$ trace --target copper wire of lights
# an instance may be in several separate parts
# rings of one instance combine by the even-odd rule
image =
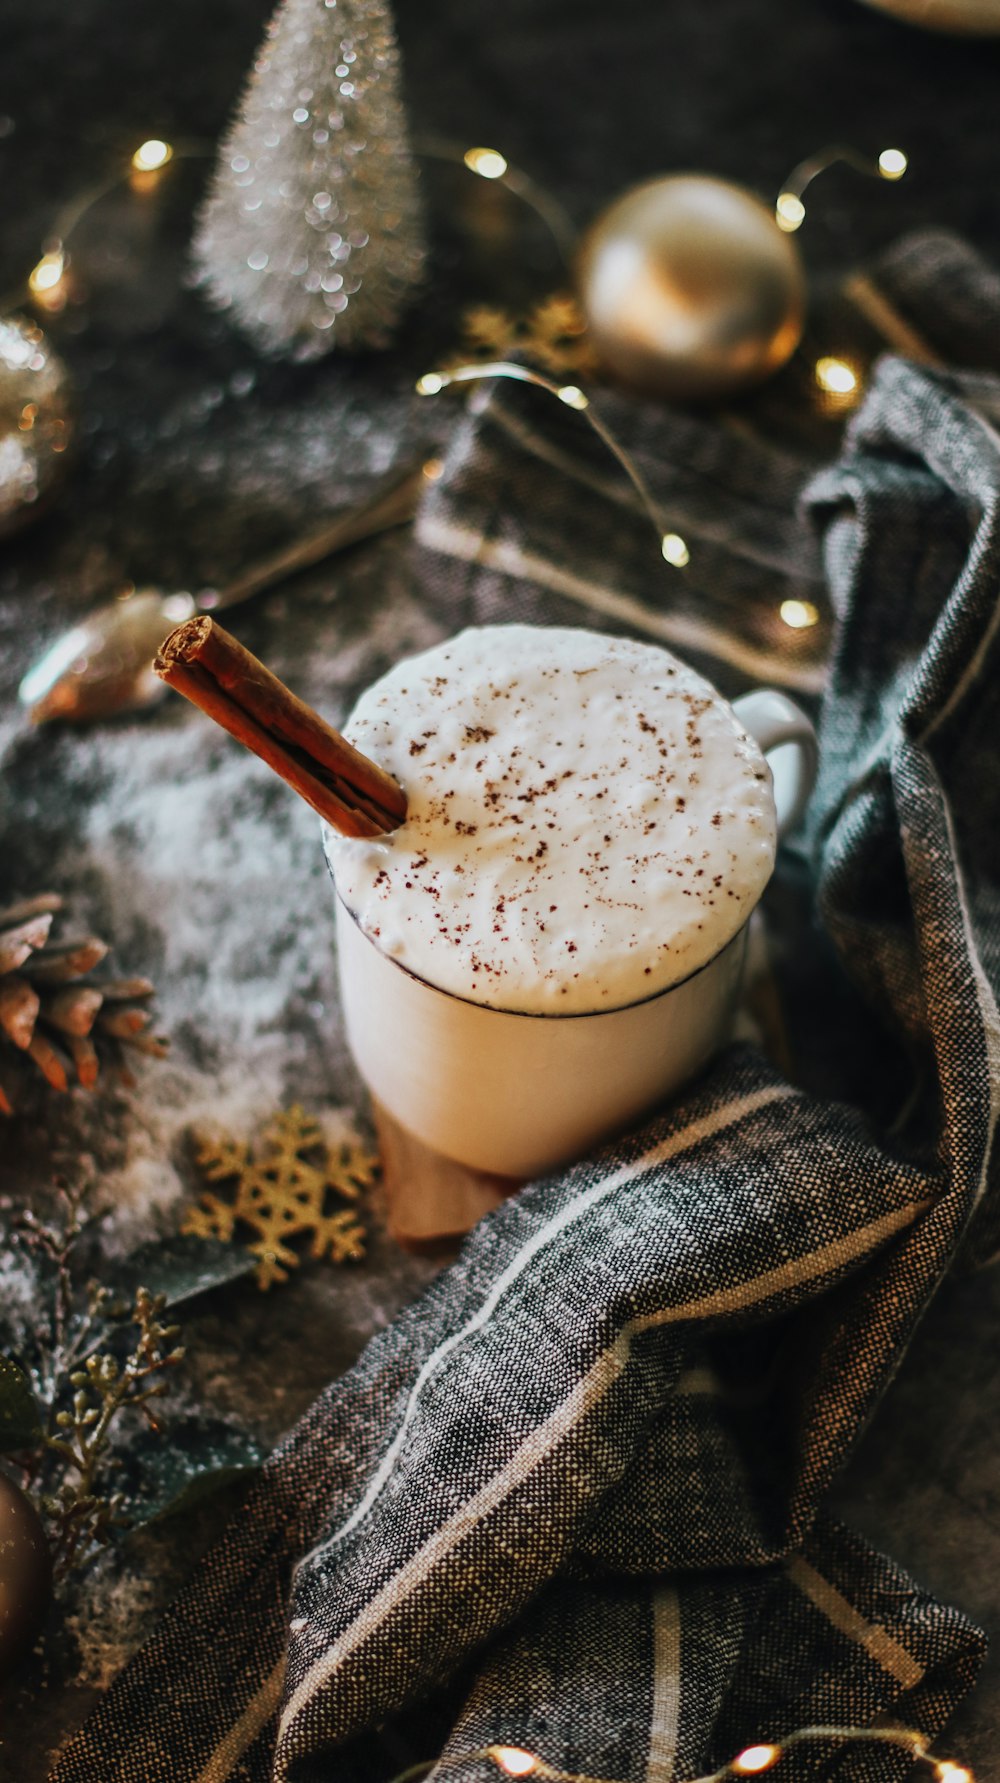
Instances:
[[[466,167],[470,173],[489,182],[499,184],[533,210],[549,230],[560,256],[567,267],[573,263],[578,243],[578,231],[570,215],[553,195],[521,169],[511,164],[503,152],[495,148],[482,146],[463,147],[444,138],[418,136],[413,145],[418,158],[442,161]]]
[[[662,557],[674,569],[684,569],[690,561],[690,550],[681,535],[668,529],[652,493],[633,460],[608,427],[592,409],[589,396],[576,384],[559,385],[528,367],[514,362],[497,361],[478,364],[467,364],[445,370],[425,373],[417,382],[416,389],[419,395],[433,396],[454,383],[474,382],[499,377],[529,384],[545,391],[567,406],[582,413],[592,430],[614,457],[628,477],[645,511],[656,531]]]
[[[416,150],[422,157],[463,164],[477,177],[500,184],[532,208],[548,228],[567,269],[573,266],[580,236],[568,212],[543,186],[510,162],[502,151],[493,147],[462,147],[440,138],[419,139]],[[806,217],[805,194],[815,179],[836,164],[843,164],[866,176],[896,182],[908,171],[908,157],[900,148],[885,148],[876,156],[866,156],[850,145],[836,144],[823,148],[799,163],[786,178],[775,204],[775,222],[784,233],[796,233]],[[817,360],[814,376],[826,409],[834,413],[854,407],[860,395],[860,381],[854,367],[830,355]],[[886,337],[899,350],[897,319],[890,306],[883,299],[877,316],[864,311]],[[849,293],[862,309],[859,293]],[[932,356],[925,352],[917,355],[929,361]]]
[[[732,1779],[761,1775],[772,1769],[791,1750],[802,1745],[836,1741],[842,1745],[869,1743],[893,1746],[927,1768],[931,1783],[976,1783],[971,1769],[948,1758],[937,1758],[928,1752],[928,1738],[918,1730],[899,1727],[870,1727],[815,1726],[796,1730],[781,1741],[759,1743],[747,1747],[713,1773],[696,1779],[694,1783],[732,1783]],[[416,1783],[433,1771],[491,1761],[502,1778],[536,1778],[545,1783],[618,1783],[615,1779],[601,1778],[578,1772],[569,1773],[551,1765],[538,1754],[518,1746],[496,1743],[465,1753],[449,1755],[413,1765],[392,1779],[392,1783]]]
[[[610,429],[593,410],[588,395],[578,386],[571,383],[560,385],[528,367],[515,362],[497,361],[464,365],[423,374],[416,383],[416,392],[423,396],[435,396],[454,383],[474,382],[500,377],[528,384],[541,389],[581,414],[627,475],[648,517],[655,528],[662,558],[674,570],[684,570],[690,565],[691,553],[685,537],[666,526],[663,515],[638,467]],[[797,599],[785,599],[778,606],[778,617],[792,631],[808,630],[818,624],[821,614],[813,602]]]
[[[138,145],[123,164],[105,178],[87,187],[60,210],[54,220],[51,234],[43,242],[41,256],[27,276],[27,291],[41,309],[51,312],[60,311],[66,303],[70,263],[68,244],[73,233],[84,218],[99,202],[127,180],[140,195],[153,191],[166,167],[175,160],[207,157],[212,151],[210,144],[199,141],[187,141],[175,144],[160,138],[148,138]],[[16,294],[9,301],[16,302]]]
[[[806,216],[805,193],[814,180],[834,165],[844,164],[867,176],[897,182],[907,171],[908,161],[904,151],[894,148],[883,149],[877,157],[865,156],[851,146],[837,144],[826,147],[802,161],[794,168],[785,181],[775,203],[775,220],[784,233],[793,233],[800,228]]]

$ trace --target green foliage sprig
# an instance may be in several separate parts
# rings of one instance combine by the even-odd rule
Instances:
[[[35,1354],[25,1371],[25,1387],[32,1392],[35,1420],[20,1461],[25,1485],[36,1489],[51,1543],[57,1578],[104,1546],[121,1520],[125,1497],[108,1483],[113,1470],[110,1448],[114,1425],[124,1412],[138,1411],[157,1429],[150,1403],[167,1393],[167,1382],[156,1378],[181,1363],[184,1351],[176,1342],[181,1327],[161,1323],[167,1300],[140,1285],[129,1302],[93,1280],[80,1289],[75,1266],[78,1247],[98,1219],[88,1207],[88,1185],[59,1185],[54,1215],[44,1219],[30,1208],[19,1209],[11,1224],[11,1236],[49,1277],[48,1320],[35,1329]],[[130,1344],[123,1361],[115,1354],[117,1333],[131,1327]]]
[[[148,1245],[116,1268],[124,1278],[121,1290],[91,1279],[95,1266],[109,1272],[98,1238],[103,1216],[95,1210],[92,1184],[59,1185],[50,1213],[4,1203],[8,1256],[17,1262],[31,1288],[29,1316],[0,1312],[0,1421],[0,1451],[17,1467],[21,1483],[37,1503],[49,1534],[57,1578],[64,1578],[106,1546],[118,1529],[162,1512],[173,1499],[190,1494],[202,1475],[223,1479],[255,1466],[260,1454],[251,1439],[203,1417],[180,1418],[184,1441],[162,1447],[128,1434],[131,1419],[156,1436],[162,1431],[158,1403],[169,1393],[169,1374],[183,1362],[179,1324],[166,1322],[167,1308],[248,1272],[253,1259],[236,1257],[228,1247],[174,1239]],[[143,1451],[139,1473],[158,1477],[136,1481],[136,1456]]]
[[[159,1322],[166,1305],[165,1296],[153,1296],[142,1286],[136,1292],[131,1318],[139,1337],[122,1366],[110,1352],[98,1350],[88,1355],[85,1364],[69,1373],[68,1384],[74,1390],[71,1409],[53,1412],[54,1432],[45,1432],[45,1448],[65,1461],[67,1473],[57,1492],[42,1497],[42,1509],[52,1526],[54,1564],[57,1577],[70,1571],[78,1555],[85,1556],[106,1543],[121,1517],[125,1496],[113,1490],[105,1497],[95,1490],[107,1453],[113,1422],[125,1410],[139,1410],[156,1433],[161,1428],[149,1405],[169,1391],[165,1381],[150,1383],[153,1377],[180,1364],[185,1350],[175,1344],[181,1327]]]

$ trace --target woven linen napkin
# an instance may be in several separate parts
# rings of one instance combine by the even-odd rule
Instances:
[[[446,472],[419,521],[417,560],[426,600],[449,626],[496,618],[578,623],[661,638],[691,655],[731,693],[766,678],[808,697],[820,691],[823,626],[795,635],[776,618],[782,598],[811,599],[837,619],[822,718],[822,774],[800,863],[822,918],[799,925],[789,956],[810,1008],[793,1045],[794,1079],[739,1045],[639,1132],[520,1194],[476,1227],[456,1261],[327,1390],[266,1466],[244,1507],[165,1620],[55,1766],[56,1783],[222,1783],[231,1778],[380,1783],[414,1757],[438,1758],[434,1776],[484,1783],[498,1771],[481,1750],[496,1741],[529,1748],[557,1770],[630,1783],[696,1778],[747,1745],[814,1722],[868,1724],[888,1716],[936,1733],[971,1682],[984,1647],[980,1632],[823,1513],[823,1501],[972,1220],[988,1238],[1000,1023],[993,995],[1000,975],[1000,441],[986,417],[1000,393],[981,360],[971,381],[884,359],[834,465],[815,477],[796,517],[805,471],[794,458],[734,430],[609,398],[605,406],[691,548],[691,574],[665,575],[642,516],[572,418],[506,386],[460,421]],[[1000,285],[959,245],[928,238],[899,252],[884,276],[913,322],[953,340],[971,288],[1000,323]],[[887,1747],[834,1751],[796,1748],[781,1776],[901,1779],[909,1761]]]

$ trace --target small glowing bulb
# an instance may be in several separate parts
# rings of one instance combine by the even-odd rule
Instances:
[[[730,1769],[741,1775],[749,1775],[761,1772],[770,1767],[780,1756],[780,1748],[770,1744],[760,1744],[747,1748],[732,1761]]]
[[[690,554],[686,543],[682,537],[675,533],[665,533],[661,541],[661,549],[663,558],[674,567],[681,568],[687,566],[690,561]]]
[[[938,1762],[935,1766],[935,1776],[938,1783],[974,1783],[973,1775],[967,1768],[948,1760]]]
[[[137,148],[131,158],[133,168],[141,172],[150,172],[162,168],[172,159],[174,151],[170,144],[159,139],[148,139]]]
[[[779,609],[781,620],[792,629],[807,629],[817,624],[820,616],[817,608],[813,603],[796,599],[786,599],[781,604]]]
[[[531,1775],[537,1771],[540,1762],[537,1756],[523,1749],[505,1746],[498,1746],[490,1749],[490,1754],[500,1770],[510,1777],[523,1777]]]
[[[418,380],[416,386],[417,393],[425,396],[436,395],[444,388],[447,381],[444,376],[436,372],[429,372],[422,375]]]
[[[815,379],[820,388],[832,394],[841,395],[848,395],[857,388],[858,380],[856,372],[847,362],[834,357],[822,357],[816,363],[814,370]]]
[[[787,233],[795,232],[801,225],[805,217],[805,206],[799,197],[789,192],[782,192],[778,197],[775,208],[776,221],[780,229]]]
[[[509,167],[506,158],[497,150],[484,147],[476,147],[468,149],[463,158],[465,164],[472,172],[485,179],[492,180],[502,179]]]
[[[28,283],[32,292],[38,294],[51,293],[62,279],[65,269],[65,256],[61,248],[45,252],[29,276]]]
[[[574,385],[565,385],[558,389],[557,394],[560,400],[568,406],[577,410],[583,410],[589,407],[589,399],[581,389]]]
[[[882,151],[878,158],[878,165],[880,173],[884,178],[895,181],[901,178],[907,170],[908,162],[906,155],[899,149],[889,148]]]

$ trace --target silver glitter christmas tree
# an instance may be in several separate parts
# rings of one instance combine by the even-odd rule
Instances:
[[[420,282],[425,256],[422,210],[399,91],[399,58],[388,0],[283,0],[271,21],[234,123],[224,141],[194,238],[197,279],[217,307],[228,310],[264,353],[308,360],[333,348],[384,346]]]

